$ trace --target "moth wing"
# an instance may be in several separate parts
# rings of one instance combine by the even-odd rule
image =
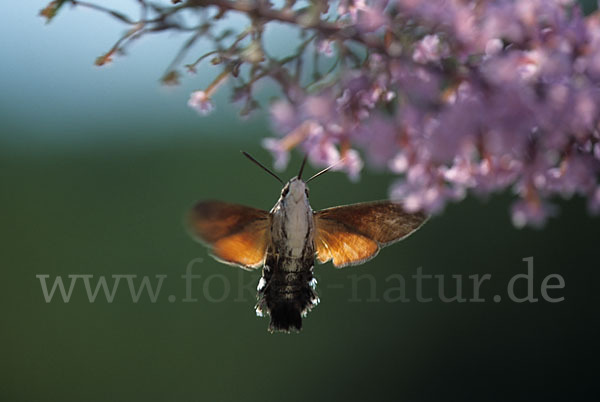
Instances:
[[[269,241],[270,214],[266,211],[231,203],[216,201],[201,201],[192,208],[189,219],[192,233],[194,237],[211,247],[214,257],[223,262],[240,266],[247,269],[259,267],[263,263]]]
[[[332,220],[315,218],[315,223],[316,231],[315,242],[317,258],[322,264],[332,259],[335,267],[343,267],[349,265],[362,263],[374,257],[379,250],[379,245],[374,241],[354,231],[345,224]]]
[[[400,204],[387,201],[377,201],[336,207],[323,210],[316,213],[314,218],[316,231],[315,242],[318,259],[322,264],[332,259],[334,266],[339,267],[360,264],[376,256],[380,248],[405,238],[414,232],[427,220],[427,216],[421,212],[413,213],[406,212]]]

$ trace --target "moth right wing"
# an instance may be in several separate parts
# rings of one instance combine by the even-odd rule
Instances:
[[[315,243],[317,255],[317,259],[322,263],[332,260],[335,267],[341,268],[350,265],[355,265],[360,264],[376,256],[380,248],[377,242],[358,232],[342,222],[334,220],[320,218],[316,214],[315,219],[316,232]]]
[[[314,216],[316,233],[315,242],[318,260],[322,263],[332,260],[334,265],[339,268],[347,266],[360,264],[376,256],[380,248],[405,238],[419,228],[427,219],[427,215],[419,212],[413,213],[406,212],[400,204],[389,201],[376,201],[336,207],[323,210],[316,212]]]
[[[263,264],[270,236],[270,216],[267,211],[230,203],[215,201],[202,201],[195,205],[191,211],[189,219],[192,233],[195,237],[212,248],[212,252],[215,258],[223,262],[239,266],[246,269],[257,268]]]

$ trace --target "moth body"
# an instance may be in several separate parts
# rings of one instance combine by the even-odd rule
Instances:
[[[266,256],[259,288],[259,300],[256,307],[257,314],[261,315],[265,309],[271,317],[270,330],[277,331],[301,330],[301,318],[319,301],[312,285],[314,281],[313,274],[315,249],[314,242],[314,222],[313,212],[308,200],[308,193],[305,183],[300,179],[292,178],[282,191],[280,198],[270,212],[271,216],[271,226],[270,230],[271,246],[267,248]]]

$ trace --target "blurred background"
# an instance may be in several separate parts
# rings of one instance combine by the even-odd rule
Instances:
[[[510,194],[500,194],[488,200],[468,199],[435,217],[410,239],[386,249],[368,264],[337,270],[329,264],[315,267],[322,303],[306,317],[301,335],[268,334],[268,319],[255,317],[253,296],[241,286],[257,283],[260,275],[217,263],[187,235],[182,218],[197,199],[216,198],[269,210],[279,195],[280,185],[240,155],[241,148],[270,165],[270,156],[258,144],[270,131],[265,112],[245,121],[237,117],[237,107],[228,104],[228,88],[223,87],[216,99],[217,112],[203,119],[185,105],[190,91],[204,87],[219,73],[207,67],[175,88],[163,88],[158,82],[183,37],[169,34],[141,40],[128,55],[101,69],[92,65],[96,57],[108,50],[124,27],[101,14],[67,7],[49,26],[36,15],[46,2],[34,1],[0,5],[0,50],[0,174],[2,178],[0,242],[1,279],[0,302],[0,401],[126,401],[391,400],[588,400],[598,366],[598,251],[599,219],[588,216],[583,200],[560,201],[560,214],[541,230],[513,228],[508,213]],[[155,304],[145,294],[134,304],[124,281],[110,304],[101,295],[91,304],[80,281],[67,304],[57,295],[47,304],[36,275],[58,276],[78,275],[167,275]],[[344,174],[330,173],[310,184],[313,209],[385,198],[392,176],[366,170],[359,183],[350,183]],[[480,292],[486,303],[415,302],[415,284],[409,280],[420,266],[425,274],[446,275],[449,296],[454,292],[450,275],[462,275],[464,297],[473,297],[468,275],[493,275]],[[513,303],[506,296],[506,285],[513,275],[527,272],[523,258],[534,256],[534,292],[538,303]],[[391,286],[386,277],[401,273],[407,280],[408,303],[388,303],[382,296]],[[566,298],[557,304],[541,300],[540,282],[549,274],[561,274],[567,286],[550,294]],[[196,303],[180,302],[185,295],[182,276],[188,263],[199,256],[204,262],[194,265]],[[220,274],[209,289],[213,298],[224,294],[223,280],[230,284],[230,295],[221,302],[209,302],[203,294],[203,278]],[[378,301],[371,301],[370,287],[361,281],[356,298],[351,289],[353,275],[372,274]],[[290,46],[283,27],[273,28],[272,49]],[[285,179],[296,173],[301,158],[295,154]],[[436,296],[437,282],[429,281],[423,294]],[[515,290],[521,295],[528,289],[521,280]],[[122,1],[106,1],[127,11]],[[501,303],[491,301],[495,294],[502,295]]]

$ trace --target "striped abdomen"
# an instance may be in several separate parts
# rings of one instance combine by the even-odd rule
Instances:
[[[256,307],[257,313],[267,312],[271,318],[269,331],[281,331],[300,330],[302,325],[302,317],[316,305],[319,300],[315,291],[316,281],[313,277],[314,255],[314,248],[311,250],[307,250],[305,257],[298,258],[288,257],[269,250],[263,269],[263,274],[258,287],[258,302]]]

